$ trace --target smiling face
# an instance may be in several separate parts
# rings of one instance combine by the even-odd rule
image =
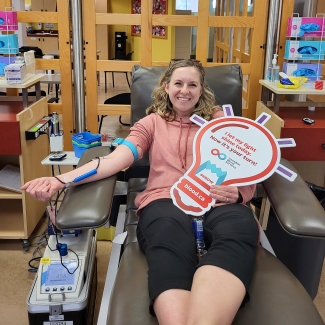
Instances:
[[[171,77],[170,83],[165,84],[165,89],[173,106],[173,109],[179,117],[191,116],[196,104],[198,101],[202,93],[202,88],[200,80],[200,74],[195,67],[181,67],[176,69],[173,73]]]

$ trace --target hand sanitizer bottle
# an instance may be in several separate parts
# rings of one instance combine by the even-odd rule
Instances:
[[[272,66],[271,79],[272,82],[277,83],[279,80],[279,66],[277,64],[277,56],[279,55],[275,54],[274,55],[272,62]]]

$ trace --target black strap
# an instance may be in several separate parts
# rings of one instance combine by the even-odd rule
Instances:
[[[60,180],[57,176],[54,175],[52,176],[56,179],[61,183],[65,185],[66,185],[66,183]]]
[[[53,175],[53,177],[59,181],[61,183],[65,185],[66,185],[68,184],[64,182],[57,177],[58,176]],[[92,161],[96,159],[98,160],[98,163],[96,169],[97,170],[100,164],[100,157],[95,157],[95,158],[90,161]]]

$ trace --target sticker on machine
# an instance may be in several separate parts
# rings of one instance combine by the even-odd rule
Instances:
[[[48,322],[43,322],[43,325],[73,325],[73,321],[50,321]]]
[[[50,315],[49,317],[49,321],[53,321],[51,322],[58,321],[64,321],[64,315]]]

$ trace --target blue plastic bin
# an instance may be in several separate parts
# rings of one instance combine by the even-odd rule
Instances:
[[[101,135],[99,134],[93,134],[89,132],[83,132],[79,133],[72,135],[72,140],[75,142],[85,144],[90,144],[93,142],[100,142],[101,140]]]
[[[76,157],[79,158],[82,156],[83,152],[90,148],[97,147],[97,146],[101,146],[101,143],[97,144],[93,146],[85,147],[80,147],[76,145],[73,145],[74,151]]]
[[[93,134],[89,132],[83,132],[72,135],[72,143],[76,157],[80,158],[85,150],[89,149],[94,147],[101,146],[101,135],[99,134]]]
[[[101,141],[92,142],[91,144],[86,144],[75,142],[73,139],[72,144],[75,145],[76,145],[80,147],[84,147],[89,148],[89,146],[93,146],[100,145],[101,143]]]

